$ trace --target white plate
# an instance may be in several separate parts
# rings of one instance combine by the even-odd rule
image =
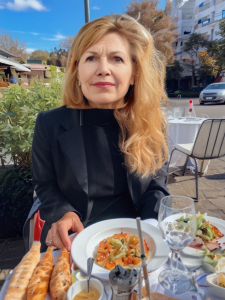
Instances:
[[[181,259],[183,263],[187,266],[197,266],[195,267],[202,265],[204,260],[204,251],[189,247],[185,247],[181,252]],[[210,222],[210,224],[214,225],[215,226],[225,235],[225,221],[221,219],[219,219],[212,217],[206,216],[205,219]],[[217,240],[221,245],[222,249],[225,248],[225,240],[225,236]],[[214,253],[221,253],[221,249],[217,249],[212,252]]]
[[[81,232],[77,236],[72,243],[71,252],[72,257],[77,266],[83,271],[87,273],[87,261],[88,257],[96,257],[99,242],[106,238],[111,236],[116,233],[120,233],[122,227],[124,233],[126,232],[132,234],[137,235],[137,227],[135,219],[113,219],[96,223],[86,228]],[[146,241],[150,249],[152,247],[156,247],[155,255],[153,259],[147,261],[148,265],[148,270],[152,271],[159,268],[161,266],[167,261],[170,250],[166,243],[162,239],[159,229],[145,222],[141,222],[141,225],[143,237]],[[102,280],[108,280],[109,271],[94,264],[93,267],[92,275]]]

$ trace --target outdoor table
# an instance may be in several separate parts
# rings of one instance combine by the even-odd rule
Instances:
[[[188,300],[192,299],[199,300],[211,299],[216,300],[220,300],[222,299],[211,294],[208,287],[201,287],[196,291],[193,284],[188,292],[174,296],[173,292],[164,289],[158,282],[158,276],[162,270],[170,268],[170,257],[168,260],[163,266],[149,274],[149,278],[150,282],[151,290],[162,294],[167,295],[176,299]],[[12,274],[8,275],[0,293],[0,300],[3,300],[6,290]],[[202,285],[205,285],[205,279],[208,274],[207,274],[202,270],[196,278],[197,282]],[[110,286],[108,281],[102,281],[105,288],[106,296],[112,295]],[[60,255],[60,250],[52,251],[53,259],[53,264],[55,264]],[[144,221],[154,226],[158,227],[158,222],[153,219],[144,220]],[[51,300],[50,296],[48,293],[45,300]],[[104,300],[112,300],[108,297],[104,297]],[[184,270],[184,272],[188,272],[188,269]],[[45,254],[42,252],[41,257]],[[201,266],[196,269],[201,269]]]
[[[189,120],[185,118],[182,118],[178,119],[169,119],[168,122],[169,122],[168,127],[168,136],[169,154],[171,154],[175,144],[182,144],[193,143],[195,139],[199,129],[204,120],[207,120],[204,118],[197,118],[194,120]],[[185,163],[187,157],[185,154],[178,151],[174,151],[171,162],[170,163],[170,168],[177,169],[182,169]],[[209,161],[210,160],[203,160],[200,165],[198,171],[203,174],[207,173],[207,168]],[[187,166],[193,166],[195,165],[190,162],[192,161],[189,161]]]

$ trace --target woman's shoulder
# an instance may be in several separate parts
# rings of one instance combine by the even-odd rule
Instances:
[[[44,111],[38,114],[42,116],[42,118],[54,118],[58,117],[63,116],[68,113],[71,109],[66,107],[67,106],[60,106],[62,107],[58,107],[50,110]]]
[[[55,124],[60,123],[71,118],[71,116],[75,117],[78,113],[78,110],[76,109],[67,108],[66,106],[62,106],[57,108],[45,111],[42,112],[38,114],[38,118],[40,118],[45,124],[47,121],[48,125],[49,123],[53,123]]]
[[[48,130],[59,128],[62,126],[67,129],[71,127],[73,125],[78,122],[79,114],[78,115],[78,110],[76,109],[67,108],[66,106],[62,106],[57,108],[45,111],[42,112],[38,114],[36,122],[37,127],[38,126],[42,126]]]

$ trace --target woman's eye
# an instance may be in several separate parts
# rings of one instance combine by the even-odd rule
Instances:
[[[114,57],[114,60],[117,62],[123,62],[123,60],[119,57]]]
[[[94,61],[95,57],[93,56],[88,57],[86,60],[89,61]]]

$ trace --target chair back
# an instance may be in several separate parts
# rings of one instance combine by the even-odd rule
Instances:
[[[191,156],[195,157],[199,159],[211,159],[220,157],[225,155],[225,119],[207,119],[202,123],[200,127],[196,138],[194,144]]]

